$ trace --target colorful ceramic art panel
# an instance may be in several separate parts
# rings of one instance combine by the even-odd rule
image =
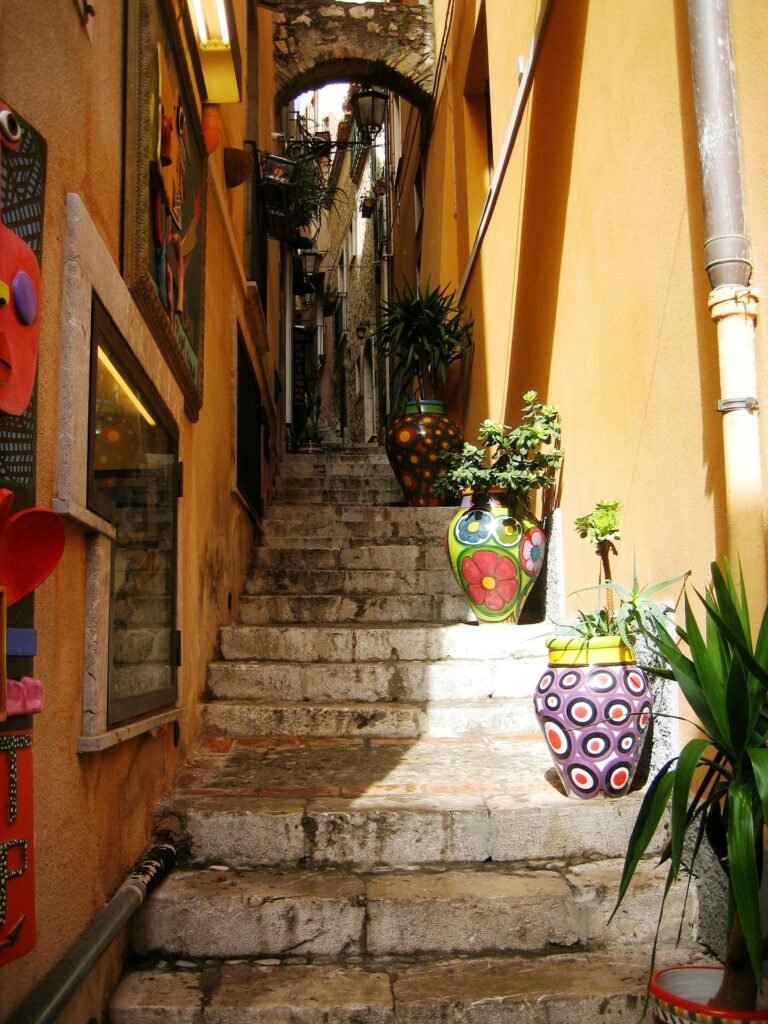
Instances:
[[[565,790],[571,797],[590,798],[600,795],[618,797],[628,792],[644,745],[651,716],[651,699],[646,675],[635,664],[618,665],[548,667],[538,682],[534,696],[535,712]]]
[[[460,508],[451,521],[446,538],[446,548],[454,576],[478,619],[484,622],[517,621],[531,588],[543,565],[546,543],[545,535],[537,521],[521,506],[511,509],[507,506],[489,503],[481,507]]]
[[[35,944],[34,848],[34,829],[32,791],[32,728],[11,728],[7,722],[4,727],[0,726],[0,966],[29,952]]]

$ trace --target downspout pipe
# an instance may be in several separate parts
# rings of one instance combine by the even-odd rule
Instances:
[[[747,566],[761,566],[745,581],[753,614],[759,617],[766,603],[766,556],[763,521],[762,465],[758,418],[755,334],[758,311],[758,294],[750,286],[752,267],[741,162],[729,0],[688,0],[688,20],[705,228],[704,260],[711,287],[708,305],[717,329],[721,398],[716,405],[723,418],[724,473],[729,558],[736,568],[739,559]]]
[[[166,876],[174,866],[176,858],[175,845],[165,842],[152,847],[63,958],[28,996],[10,1019],[8,1024],[51,1024],[56,1021],[82,982],[90,972],[98,960],[152,891]]]

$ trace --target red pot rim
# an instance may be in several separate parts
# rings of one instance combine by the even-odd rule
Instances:
[[[718,1016],[733,1020],[743,1020],[768,1021],[768,1010],[738,1010],[721,1007],[717,1007],[687,999],[672,992],[663,987],[663,979],[664,975],[682,971],[715,971],[721,974],[723,970],[722,966],[706,965],[686,965],[661,969],[653,973],[649,986],[649,991],[652,996],[683,1009],[705,1014],[713,1017]]]

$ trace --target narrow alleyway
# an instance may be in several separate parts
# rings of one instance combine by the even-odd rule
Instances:
[[[528,1024],[638,1023],[660,891],[648,868],[619,916],[608,926],[626,838],[634,820],[638,799],[569,801],[558,788],[531,710],[531,694],[542,664],[546,626],[479,626],[468,623],[466,605],[455,589],[442,546],[449,509],[404,509],[382,451],[363,450],[286,458],[241,608],[240,624],[221,630],[221,658],[211,666],[201,739],[184,766],[161,817],[178,820],[189,842],[186,860],[156,892],[137,920],[132,937],[137,960],[112,1000],[112,1024],[356,1021],[524,1021]],[[673,943],[677,915],[670,913],[665,942]]]

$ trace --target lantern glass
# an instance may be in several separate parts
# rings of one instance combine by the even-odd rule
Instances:
[[[368,138],[372,138],[380,132],[383,126],[386,114],[387,98],[387,93],[372,89],[362,89],[352,96],[351,101],[356,122],[360,133]]]

